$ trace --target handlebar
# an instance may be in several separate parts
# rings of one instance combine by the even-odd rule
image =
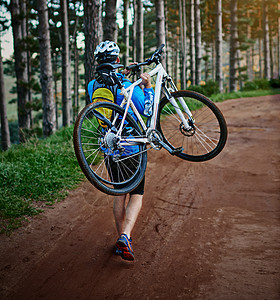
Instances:
[[[149,65],[153,63],[159,64],[160,62],[160,58],[163,51],[163,49],[165,46],[163,43],[152,55],[150,58],[145,61],[141,63],[131,65],[126,67],[126,70],[136,71],[140,71],[141,66]]]

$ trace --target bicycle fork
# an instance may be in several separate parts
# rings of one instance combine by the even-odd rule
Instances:
[[[170,103],[171,103],[175,110],[181,120],[185,130],[188,131],[192,130],[193,128],[189,123],[188,121],[191,120],[193,124],[194,122],[194,120],[190,111],[183,98],[181,97],[178,98],[179,101],[183,109],[187,115],[188,117],[188,119],[186,119],[182,111],[178,106],[178,105],[175,100],[175,99],[171,94],[166,87],[167,86],[163,86],[164,92],[165,95]],[[176,90],[177,90],[176,86],[172,83],[173,87],[175,86]]]

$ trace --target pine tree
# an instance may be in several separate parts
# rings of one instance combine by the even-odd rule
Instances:
[[[71,112],[72,104],[71,100],[70,77],[70,64],[69,41],[69,37],[68,14],[68,9],[67,0],[60,0],[61,12],[62,28],[61,26],[62,32],[61,31],[62,41],[62,108],[63,126],[69,126],[71,122]]]
[[[84,60],[85,72],[85,81],[86,99],[87,103],[89,101],[89,97],[87,89],[88,84],[94,77],[95,70],[94,61],[94,52],[97,45],[101,42],[102,38],[102,33],[101,10],[101,5],[100,0],[84,0],[83,5],[84,3],[84,24],[85,46],[85,56]]]
[[[28,77],[27,52],[25,46],[26,30],[25,21],[26,15],[26,11],[21,11],[22,7],[19,0],[10,0],[10,8],[12,23],[13,32],[14,48],[15,62],[15,66],[17,85],[18,118],[19,134],[19,138],[20,142],[24,142],[26,139],[26,133],[30,128],[31,122],[30,113],[30,109],[27,104],[29,99],[28,96],[28,87],[27,89]]]
[[[53,88],[52,86],[53,82],[52,68],[51,55],[50,36],[48,18],[47,0],[37,0],[37,7],[39,19],[39,24],[38,29],[40,48],[40,80],[42,88],[43,118],[43,132],[44,136],[49,136],[56,131],[55,105],[54,101]]]
[[[117,41],[117,32],[116,13],[116,0],[106,0],[105,3],[105,15],[103,25],[103,38],[104,40]]]
[[[124,21],[123,32],[123,42],[125,46],[125,50],[123,56],[123,63],[126,67],[128,65],[129,61],[129,33],[128,16],[129,4],[129,0],[124,0],[123,9],[123,17]]]
[[[237,45],[238,41],[237,20],[237,0],[230,0],[230,61],[229,86],[230,92],[238,90],[237,89],[236,83],[237,77]]]
[[[195,83],[196,85],[200,85],[201,79],[201,62],[202,56],[201,51],[202,53],[201,42],[201,27],[200,8],[200,0],[196,0],[194,1],[195,19]]]
[[[266,0],[262,0],[263,10],[263,29],[264,53],[264,77],[268,79],[272,78],[271,77],[271,73],[270,56],[270,51],[269,32],[268,15],[268,11],[267,4]]]
[[[187,55],[186,28],[186,1],[184,0],[179,0],[179,11],[180,15],[181,39],[181,46],[182,66],[182,76],[181,74],[182,80],[181,78],[182,83],[181,88],[185,90],[186,88],[186,73]]]
[[[141,62],[144,60],[144,25],[143,20],[144,22],[143,11],[143,4],[142,0],[137,0],[137,16],[136,35],[136,61]]]
[[[157,47],[158,47],[162,44],[166,44],[165,22],[164,7],[164,0],[155,0],[156,19],[156,29],[157,43]],[[166,61],[164,56],[161,61],[164,67],[166,66]]]
[[[10,146],[11,145],[10,140],[10,133],[8,123],[7,113],[6,104],[5,94],[4,81],[3,64],[1,50],[1,42],[0,44],[0,108],[1,128],[1,136],[2,150],[6,151]]]
[[[195,83],[195,30],[194,7],[194,0],[190,0],[190,80],[192,85],[196,84]]]
[[[216,80],[218,83],[220,93],[223,92],[223,85],[222,66],[222,0],[216,0]]]

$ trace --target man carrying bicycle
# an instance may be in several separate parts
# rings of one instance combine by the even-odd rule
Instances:
[[[119,237],[116,243],[115,249],[115,253],[126,260],[134,261],[134,253],[132,247],[131,234],[142,206],[142,202],[144,191],[145,178],[144,177],[138,187],[128,194],[120,196],[115,196],[114,201],[113,210],[115,219],[116,227]],[[152,88],[150,75],[148,73],[144,73],[139,76],[142,78],[143,90],[138,86],[134,89],[131,100],[141,114],[148,117],[152,115],[152,107],[154,96],[154,92]],[[120,50],[117,44],[111,41],[106,41],[100,43],[96,48],[94,53],[95,59],[99,65],[106,63],[119,63],[119,56]],[[105,86],[99,83],[94,78],[88,85],[88,90],[91,102],[96,90]],[[122,73],[117,73],[117,75],[126,89],[132,83],[124,77],[129,75],[130,71],[125,69]],[[116,162],[108,156],[108,164],[110,164],[109,168],[113,174],[110,176],[117,176],[116,171],[117,169]],[[123,98],[119,89],[117,89],[114,99],[116,104],[121,105]],[[127,158],[126,163],[130,169],[132,162]],[[134,117],[133,111],[129,108],[129,113]],[[111,86],[110,90],[114,90]]]

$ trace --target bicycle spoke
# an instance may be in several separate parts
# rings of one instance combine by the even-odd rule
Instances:
[[[179,157],[195,161],[206,160],[211,158],[218,154],[224,146],[227,134],[225,123],[223,117],[213,103],[203,96],[189,91],[182,91],[178,92],[175,92],[173,97],[178,104],[171,107],[169,101],[165,98],[161,101],[160,114],[160,130],[166,141],[175,148],[182,147],[183,151],[177,154]],[[174,106],[182,111],[182,112],[192,129],[185,130],[182,121],[176,111]],[[182,109],[180,101],[185,101],[186,104],[191,111],[194,120],[188,121],[188,117],[184,110]],[[220,125],[223,124],[223,129]],[[220,118],[221,124],[219,121]]]
[[[106,117],[108,114],[108,108],[112,113],[113,119],[111,123],[118,131],[122,123],[123,114],[124,110],[108,103],[101,102],[90,106],[88,110],[80,121],[79,134],[80,142],[78,146],[82,150],[83,156],[80,158],[89,166],[92,172],[87,175],[92,178],[94,182],[97,181],[107,190],[112,190],[116,191],[119,187],[124,188],[127,183],[134,183],[134,177],[136,185],[139,176],[145,174],[140,171],[141,166],[146,164],[146,150],[143,143],[139,143],[139,138],[147,138],[141,132],[140,128],[130,115],[127,115],[121,132],[119,141],[114,137],[115,131],[110,130],[107,126],[103,127],[104,119],[102,121],[99,113]],[[98,111],[99,114],[92,113],[92,110]]]

